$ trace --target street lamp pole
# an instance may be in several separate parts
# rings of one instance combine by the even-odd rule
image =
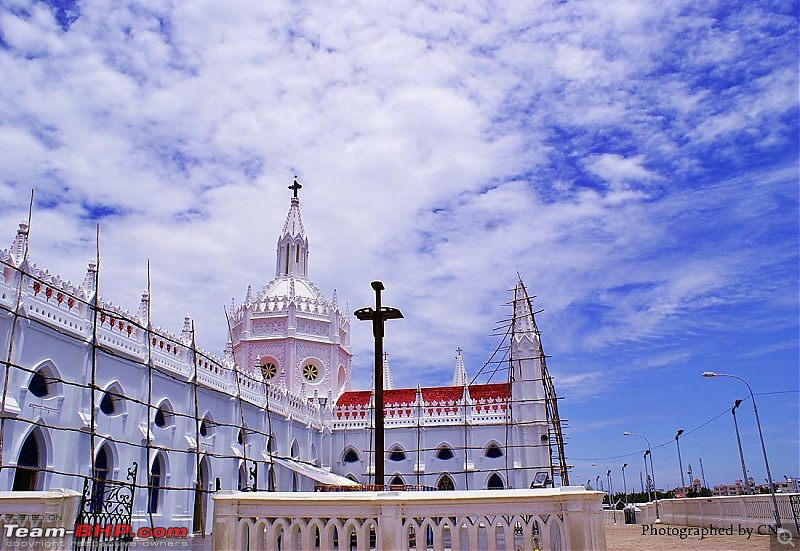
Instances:
[[[650,454],[651,472],[651,478],[654,491],[653,493],[655,501],[656,517],[654,523],[661,524],[658,499],[657,494],[657,487],[654,474],[654,467],[650,442],[645,436],[638,434],[625,431],[622,436],[637,436],[643,438],[647,444],[647,449],[645,453],[645,475],[647,470],[647,465],[646,456]]]
[[[403,317],[402,313],[396,308],[381,306],[381,291],[385,289],[381,281],[374,281],[370,284],[375,292],[375,309],[369,307],[356,310],[353,314],[361,321],[372,320],[375,354],[374,363],[375,409],[375,433],[374,437],[375,459],[375,483],[381,490],[384,486],[384,460],[385,462],[383,379],[383,352],[384,322],[389,319],[398,319]]]
[[[625,467],[629,464],[625,463],[624,463],[621,468],[623,479],[624,499],[626,506],[628,503],[628,497],[626,485],[625,471]]]
[[[679,442],[679,437],[684,433],[684,429],[679,429],[676,433],[675,438],[677,450],[678,459],[679,463],[679,469],[681,477],[681,487],[683,496],[686,497],[686,489],[683,470],[682,465]]]
[[[741,443],[735,411],[743,400],[737,399],[731,409],[735,428],[735,431],[740,458],[743,476],[743,483],[745,487],[745,494],[750,494],[750,487]]]
[[[612,469],[605,465],[600,464],[592,463],[592,466],[600,466],[606,468],[606,474],[608,485],[608,495],[609,505],[612,510],[612,515],[614,524],[616,524],[616,509],[613,503],[613,481],[611,475]]]
[[[773,504],[773,512],[776,523],[776,528],[781,529],[782,527],[775,492],[775,488],[770,470],[760,422],[757,409],[756,403],[752,389],[745,379],[735,375],[710,372],[705,372],[701,375],[706,378],[719,377],[728,377],[737,379],[744,383],[747,387],[752,401],[761,446],[771,495]]]

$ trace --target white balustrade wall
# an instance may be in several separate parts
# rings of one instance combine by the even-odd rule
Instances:
[[[6,526],[14,525],[25,528],[62,529],[71,531],[74,527],[82,494],[68,489],[54,489],[49,491],[12,492],[6,491],[0,493],[0,549],[17,549],[35,546],[40,549],[70,548],[72,540],[71,534],[32,540],[6,535]],[[56,534],[53,530],[46,534]],[[16,533],[16,529],[8,529]]]
[[[771,495],[766,494],[756,495],[722,496],[659,500],[659,511],[661,521],[666,524],[690,526],[701,526],[727,527],[732,524],[757,530],[759,526],[769,526],[774,525],[773,505]],[[783,528],[790,530],[796,537],[797,529],[789,498],[790,494],[776,494],[779,514]],[[639,505],[641,511],[637,512],[637,524],[650,524],[656,520],[655,502]]]
[[[352,543],[357,550],[379,549],[395,551],[413,549],[493,550],[536,549],[581,550],[604,549],[606,544],[601,505],[602,493],[578,487],[563,487],[552,489],[477,491],[283,493],[250,492],[218,492],[214,498],[213,547],[218,551],[233,549],[268,550],[350,549]]]

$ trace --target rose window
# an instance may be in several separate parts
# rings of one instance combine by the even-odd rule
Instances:
[[[302,372],[303,376],[307,381],[312,382],[316,381],[319,377],[319,370],[317,366],[312,364],[306,364],[303,368]]]
[[[273,362],[268,362],[261,366],[262,375],[265,380],[270,380],[276,376],[277,372],[277,367]]]

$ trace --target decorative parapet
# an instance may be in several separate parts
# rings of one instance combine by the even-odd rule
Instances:
[[[264,383],[241,374],[239,383],[232,377],[235,369],[231,359],[222,359],[196,347],[193,354],[185,320],[183,334],[177,335],[160,328],[146,329],[147,321],[140,318],[143,313],[146,317],[149,301],[145,292],[137,315],[97,296],[99,310],[97,315],[96,340],[97,346],[129,359],[141,369],[147,369],[148,357],[154,368],[187,381],[193,380],[196,364],[198,384],[227,394],[232,397],[239,395],[243,400],[261,408],[268,406],[286,416],[292,415],[313,426],[319,425],[321,407],[318,400],[305,400],[270,386],[270,397],[268,405]],[[94,332],[93,290],[87,289],[87,282],[94,283],[92,264],[89,268],[84,285],[77,286],[32,264],[24,267],[25,271],[17,267],[8,251],[0,251],[0,259],[5,264],[0,281],[0,304],[11,312],[16,306],[17,292],[21,291],[20,314],[73,337],[78,341],[91,344]],[[17,287],[22,280],[22,288]]]
[[[468,387],[439,387],[416,389],[396,389],[384,391],[384,418],[386,426],[410,426],[430,424],[493,424],[506,422],[509,414],[508,405],[510,398],[508,384],[473,385]],[[336,428],[354,428],[365,426],[364,420],[372,419],[373,404],[370,391],[351,391],[341,395],[336,408]]]
[[[213,549],[312,549],[317,541],[322,551],[354,542],[358,549],[401,550],[424,548],[437,550],[452,549],[604,549],[606,544],[601,505],[602,492],[587,491],[580,486],[530,490],[398,492],[334,492],[330,493],[218,492],[214,497]]]

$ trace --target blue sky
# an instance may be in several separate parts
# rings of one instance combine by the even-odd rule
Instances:
[[[152,263],[155,323],[177,332],[187,311],[195,320],[200,344],[219,353],[227,336],[222,306],[243,299],[248,283],[259,289],[274,276],[275,243],[288,206],[292,176],[300,175],[303,218],[311,240],[310,274],[316,284],[354,309],[371,303],[370,280],[383,279],[386,300],[407,316],[389,327],[387,347],[396,385],[445,384],[452,376],[455,348],[463,347],[468,371],[473,376],[498,344],[492,334],[519,271],[543,312],[538,318],[564,417],[569,419],[567,450],[577,481],[602,473],[590,463],[639,465],[643,446],[621,432],[644,433],[653,443],[658,485],[677,486],[679,477],[673,434],[683,427],[682,456],[698,472],[701,457],[709,484],[731,481],[740,473],[730,413],[690,433],[732,406],[747,390],[735,379],[701,379],[707,369],[746,377],[756,392],[774,477],[800,475],[798,406],[798,2],[616,2],[402,3],[193,2],[109,3],[4,1],[0,10],[0,223],[10,244],[33,187],[37,192],[30,247],[34,262],[79,282],[93,253],[94,223],[102,223],[102,296],[134,312],[146,283],[146,260]],[[739,413],[748,469],[759,482],[765,478],[751,409]],[[369,328],[354,321],[356,384],[368,386],[371,346]]]

